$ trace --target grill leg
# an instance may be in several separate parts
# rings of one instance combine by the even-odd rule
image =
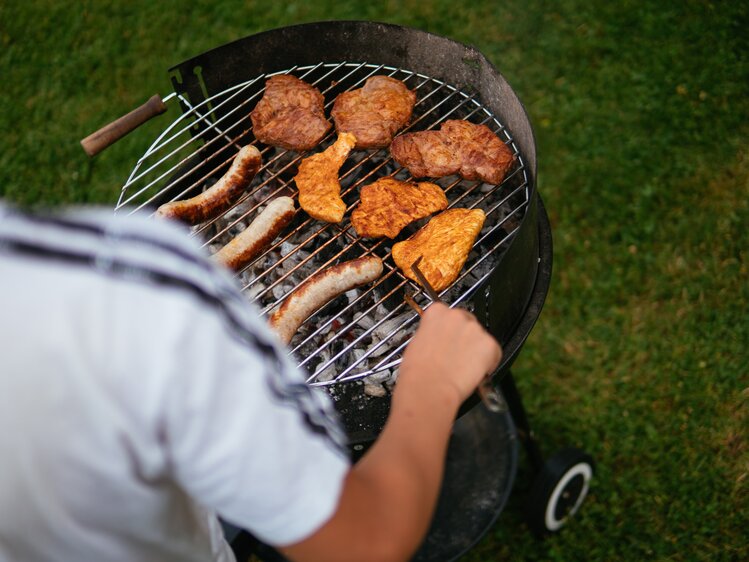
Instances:
[[[537,473],[544,467],[544,462],[540,447],[530,427],[526,411],[522,403],[521,397],[515,383],[512,372],[508,372],[500,381],[500,387],[516,426],[520,438],[528,455],[529,459],[534,470]]]

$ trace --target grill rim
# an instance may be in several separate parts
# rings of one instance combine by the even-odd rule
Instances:
[[[537,213],[536,175],[537,171],[535,137],[526,111],[516,94],[498,70],[476,48],[423,31],[385,23],[358,21],[337,21],[303,24],[266,31],[232,42],[192,58],[169,69],[177,100],[189,99],[193,107],[205,100],[204,93],[222,91],[240,81],[264,74],[327,60],[362,60],[414,71],[448,83],[462,90],[468,85],[479,93],[482,103],[510,132],[526,162],[530,208],[526,210],[516,234],[488,279],[474,294],[476,309],[489,329],[505,345],[505,357],[495,377],[508,370],[540,312],[540,305],[536,306],[540,274],[544,271],[538,251],[539,237],[543,238]],[[516,298],[498,298],[494,288],[509,271]],[[366,423],[365,431],[376,436],[379,431],[375,423]],[[202,71],[203,87],[196,78],[188,79],[198,70]],[[520,261],[524,266],[515,272],[508,264]],[[361,420],[365,413],[352,412],[350,418]],[[321,45],[336,52],[320,54]],[[484,294],[491,287],[494,298]],[[539,303],[544,301],[547,284]],[[517,250],[521,245],[530,252]]]

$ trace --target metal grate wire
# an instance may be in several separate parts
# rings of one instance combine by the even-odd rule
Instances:
[[[416,325],[417,315],[402,301],[406,291],[426,308],[430,299],[389,260],[393,241],[360,239],[349,222],[350,212],[358,202],[358,189],[380,177],[411,178],[390,157],[387,149],[353,152],[341,170],[342,196],[348,207],[342,224],[322,224],[299,211],[290,228],[250,264],[237,273],[244,293],[267,315],[308,277],[335,263],[367,255],[380,256],[386,269],[377,282],[342,296],[313,315],[293,338],[291,353],[308,375],[308,383],[325,386],[354,381],[396,367]],[[488,217],[457,281],[440,295],[452,305],[471,306],[471,296],[485,283],[503,250],[516,231],[529,200],[528,176],[523,158],[508,131],[475,95],[433,78],[404,69],[366,63],[338,62],[291,68],[274,74],[290,73],[318,87],[325,97],[328,114],[337,93],[361,87],[368,77],[380,74],[398,78],[418,94],[411,123],[400,132],[438,128],[445,119],[463,119],[488,126],[512,149],[517,161],[499,186],[452,177],[436,180],[448,197],[449,207],[482,208]],[[181,95],[173,94],[183,106],[183,114],[170,124],[139,159],[121,191],[115,212],[153,211],[160,204],[190,196],[212,185],[226,170],[241,147],[254,141],[249,113],[263,94],[265,80],[272,75],[263,74],[216,94],[195,105]],[[193,233],[211,250],[217,250],[250,223],[259,210],[275,197],[299,194],[292,179],[301,159],[330,145],[337,137],[333,129],[314,151],[302,154],[271,147],[262,147],[263,166],[247,192],[226,214],[193,228]],[[402,240],[426,221],[421,221],[403,231],[397,240]]]

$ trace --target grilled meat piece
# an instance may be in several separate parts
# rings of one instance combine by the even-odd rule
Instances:
[[[403,228],[412,222],[430,215],[447,207],[448,201],[441,187],[433,183],[425,182],[416,184],[388,178],[382,178],[362,188],[360,193],[361,203],[352,213],[351,220],[359,236],[367,238],[386,237],[395,238]]]
[[[308,317],[338,296],[354,288],[375,281],[383,272],[383,263],[378,257],[368,256],[337,264],[314,274],[305,281],[291,293],[271,316],[269,322],[271,328],[285,344],[289,343],[299,328]]]
[[[335,143],[322,152],[313,155],[303,159],[299,167],[298,172],[294,179],[299,190],[299,204],[312,217],[325,222],[338,223],[342,220],[347,207],[340,196],[341,187],[338,177],[338,172],[356,143],[356,139],[354,135],[347,133],[341,133]]]
[[[291,221],[295,213],[294,200],[289,197],[283,196],[272,200],[260,214],[251,222],[249,226],[213,255],[217,261],[236,271],[241,269],[262,253]]]
[[[357,140],[356,149],[380,148],[387,147],[398,130],[408,123],[411,117],[417,95],[401,81],[387,76],[373,76],[368,79],[362,88],[344,92],[337,96],[331,114],[338,132],[349,132],[354,134]]]
[[[449,286],[458,276],[465,262],[475,240],[484,224],[485,214],[481,209],[454,208],[446,211],[432,218],[429,223],[405,241],[396,243],[392,249],[393,260],[407,278],[419,282],[410,267],[420,256],[424,257],[418,267],[437,292]]]
[[[255,146],[248,145],[241,148],[234,158],[228,171],[212,186],[202,193],[189,199],[175,201],[161,205],[153,215],[157,217],[180,220],[190,225],[195,225],[215,218],[227,211],[239,199],[249,186],[262,165],[261,154]]]
[[[439,131],[430,130],[403,134],[394,139],[390,148],[392,157],[401,165],[407,168],[414,178],[427,177],[441,177],[456,174],[467,180],[479,180],[492,184],[499,184],[515,160],[513,153],[488,127],[461,120],[447,120],[441,126]]]
[[[331,127],[331,123],[324,116],[324,98],[317,88],[291,75],[276,75],[266,81],[264,95],[250,114],[253,126],[253,133],[258,140],[266,144],[298,151],[309,150],[316,146]]]

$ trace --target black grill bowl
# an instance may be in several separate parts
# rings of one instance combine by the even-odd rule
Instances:
[[[389,24],[355,21],[339,21],[304,24],[263,32],[222,46],[188,60],[170,69],[174,89],[194,106],[216,94],[265,73],[278,72],[299,66],[314,65],[322,61],[362,61],[406,69],[444,81],[466,92],[475,92],[483,105],[506,126],[518,148],[527,174],[528,204],[513,239],[503,247],[494,271],[481,288],[473,294],[473,309],[479,318],[503,345],[504,359],[495,377],[499,378],[509,369],[539,314],[545,296],[551,269],[550,231],[536,191],[536,147],[531,125],[520,100],[500,72],[476,49],[443,37],[417,30]],[[363,401],[352,399],[360,394],[350,383],[336,385],[336,395],[338,408],[347,427],[352,446],[361,449],[377,437],[387,416],[389,401],[385,399]],[[549,251],[542,254],[538,238],[546,238]],[[462,415],[477,403],[471,398],[460,411]]]

